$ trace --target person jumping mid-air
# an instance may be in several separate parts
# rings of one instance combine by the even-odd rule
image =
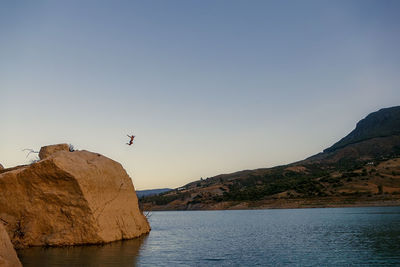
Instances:
[[[133,141],[135,137],[134,135],[130,136],[131,135],[127,135],[130,139],[129,143],[125,143],[130,146],[131,145],[133,144]]]

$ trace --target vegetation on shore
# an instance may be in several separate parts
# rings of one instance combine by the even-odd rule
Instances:
[[[165,193],[140,198],[141,203],[145,209],[217,209],[230,207],[241,203],[247,206],[261,206],[266,202],[295,200],[302,201],[313,199],[322,203],[329,198],[334,205],[346,199],[361,200],[365,202],[387,199],[400,202],[400,107],[393,107],[374,112],[358,123],[356,128],[347,136],[323,152],[302,161],[287,165],[266,169],[249,170],[202,179]]]
[[[217,203],[258,202],[267,200],[302,199],[325,199],[362,198],[366,201],[370,199],[375,201],[379,195],[392,199],[400,199],[400,157],[364,162],[355,162],[347,167],[337,164],[332,165],[310,164],[291,166],[282,166],[265,170],[263,174],[249,173],[247,177],[234,179],[227,177],[217,177],[205,179],[189,184],[182,188],[161,194],[140,198],[140,203],[149,209],[163,209],[162,205],[167,209],[202,209],[213,208]]]

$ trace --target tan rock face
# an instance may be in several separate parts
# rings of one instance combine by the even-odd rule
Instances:
[[[120,164],[99,154],[86,151],[69,152],[58,145],[54,148],[46,147],[43,151],[44,159],[34,164],[0,174],[0,218],[8,223],[6,228],[15,247],[50,245],[67,245],[103,243],[117,240],[134,238],[150,231],[150,227],[146,219],[139,209],[137,197],[131,179]]]
[[[44,159],[53,154],[59,151],[69,151],[69,145],[67,144],[56,144],[58,145],[54,145],[46,146],[42,147],[39,152],[39,157],[40,159]]]
[[[4,227],[2,222],[0,222],[0,266],[9,267],[17,267],[22,266],[18,258],[13,246],[7,233]]]

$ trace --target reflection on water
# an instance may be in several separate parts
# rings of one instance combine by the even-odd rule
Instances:
[[[376,259],[380,259],[387,264],[396,264],[394,263],[400,264],[400,223],[397,219],[397,221],[388,223],[381,222],[380,224],[372,225],[368,227],[363,228],[357,240],[359,242],[358,247],[368,247],[376,257]]]
[[[24,266],[140,266],[355,266],[400,265],[400,207],[373,207],[369,208],[286,209],[266,210],[206,211],[154,212],[150,218],[152,230],[148,236],[140,239],[113,243],[101,246],[62,248],[33,248],[19,251],[19,255]]]
[[[147,235],[139,238],[130,240],[113,242],[105,245],[77,246],[54,248],[48,248],[36,247],[17,251],[23,266],[36,266],[40,267],[49,266],[136,266],[137,258],[139,254],[140,248],[147,238]]]
[[[138,266],[299,266],[362,266],[393,265],[400,266],[400,207],[370,207],[363,208],[292,209],[215,211],[154,212],[150,219],[152,229],[148,241],[143,246],[138,262]]]

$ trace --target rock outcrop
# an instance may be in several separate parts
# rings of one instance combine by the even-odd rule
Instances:
[[[3,165],[1,163],[0,166],[0,170],[4,169]]]
[[[396,136],[400,136],[400,106],[395,106],[397,107],[385,108],[380,110],[369,114],[367,117],[358,122],[355,129],[346,136],[336,143],[330,147],[324,150],[324,152],[332,152],[341,148],[343,148],[349,145],[376,138]]]
[[[103,243],[118,240],[135,238],[150,231],[150,227],[145,217],[139,209],[137,197],[131,179],[120,164],[99,154],[86,151],[78,151],[70,152],[66,144],[43,147],[40,152],[40,161],[30,165],[3,171],[0,175],[0,218],[7,223],[6,228],[12,242],[17,248],[29,246],[54,246]]]
[[[17,267],[22,266],[19,260],[12,244],[6,231],[1,222],[0,223],[0,266],[5,267]]]
[[[39,152],[39,157],[40,159],[44,159],[49,156],[59,151],[69,151],[69,145],[65,144],[59,144],[55,145],[51,145],[42,147]]]

